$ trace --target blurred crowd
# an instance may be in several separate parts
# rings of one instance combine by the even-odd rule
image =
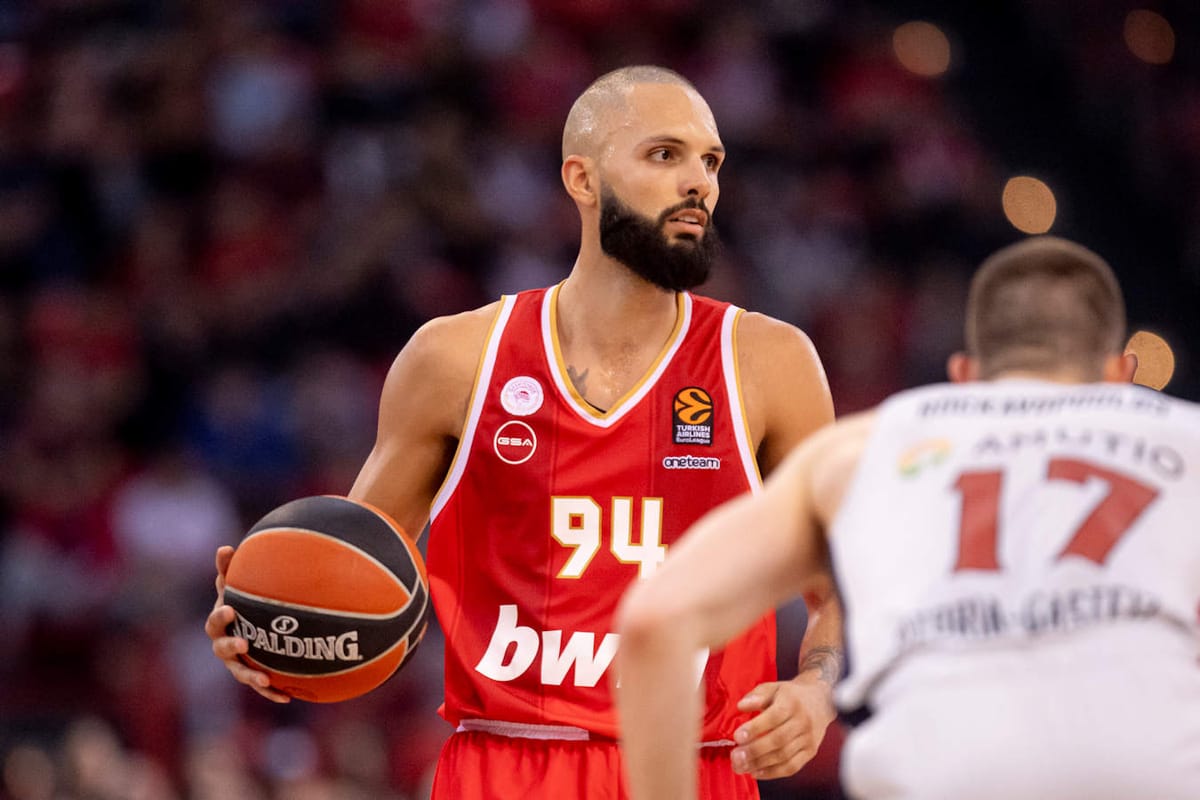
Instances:
[[[1197,10],[1178,4],[1174,60],[1161,66],[1135,60],[1120,33],[1130,2],[903,3],[817,0],[32,0],[0,4],[0,614],[0,798],[15,800],[420,799],[447,726],[436,715],[441,676],[437,630],[403,674],[363,699],[327,706],[270,704],[235,684],[212,656],[202,622],[213,602],[213,553],[275,505],[301,495],[346,492],[373,442],[377,396],[391,359],[421,322],[566,277],[577,247],[578,221],[558,178],[561,124],[574,97],[601,72],[629,63],[663,63],[691,77],[711,104],[729,153],[716,220],[727,249],[705,292],[791,321],[810,333],[825,363],[839,414],[863,408],[900,388],[941,378],[945,356],[961,344],[961,305],[971,268],[992,249],[1020,237],[1000,210],[1001,186],[1018,169],[1038,169],[1059,179],[1061,232],[1098,247],[1132,286],[1132,315],[1171,335],[1184,367],[1200,281],[1200,82]],[[923,14],[945,26],[956,59],[943,77],[906,71],[892,51],[895,26]],[[767,788],[776,797],[837,798],[835,752],[802,780]]]

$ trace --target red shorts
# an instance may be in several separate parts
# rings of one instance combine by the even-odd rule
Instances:
[[[547,740],[511,737],[478,731],[463,731],[453,734],[445,743],[438,762],[431,800],[628,800],[619,746],[612,740],[582,741]],[[700,748],[699,797],[705,800],[750,800],[759,798],[757,784],[750,776],[734,774],[730,761],[730,747],[718,746]]]

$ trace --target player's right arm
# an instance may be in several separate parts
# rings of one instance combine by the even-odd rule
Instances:
[[[449,469],[466,417],[486,338],[499,307],[496,303],[474,311],[433,320],[419,329],[398,356],[388,375],[381,395],[377,439],[348,496],[383,510],[415,538],[419,536],[428,520],[431,504]]]
[[[431,503],[449,468],[467,413],[471,393],[486,338],[498,309],[497,303],[473,311],[432,320],[419,329],[400,352],[389,371],[381,394],[376,442],[347,496],[370,504],[388,514],[414,538],[420,534],[428,520]],[[288,696],[270,689],[268,675],[243,664],[237,657],[249,649],[246,639],[227,635],[226,630],[234,617],[233,609],[224,603],[224,581],[235,548],[225,545],[216,552],[216,602],[204,626],[216,654],[236,680],[275,702],[288,702]]]

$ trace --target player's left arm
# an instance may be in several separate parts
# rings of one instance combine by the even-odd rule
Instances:
[[[794,774],[816,754],[829,724],[836,718],[832,692],[842,668],[841,613],[831,577],[826,572],[809,578],[803,592],[810,619],[799,654],[799,672],[794,679],[761,684],[740,700],[739,709],[756,715],[737,729],[732,757],[735,770],[764,780]],[[760,314],[744,313],[737,328],[737,359],[752,437],[757,444],[757,457],[761,474],[767,478],[798,444],[834,419],[833,404],[824,370],[811,340],[796,327]]]

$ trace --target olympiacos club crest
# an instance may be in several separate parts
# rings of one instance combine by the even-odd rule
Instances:
[[[516,416],[527,416],[536,412],[543,404],[544,394],[539,382],[534,378],[526,376],[517,376],[507,381],[501,392],[501,405],[508,412]]]

